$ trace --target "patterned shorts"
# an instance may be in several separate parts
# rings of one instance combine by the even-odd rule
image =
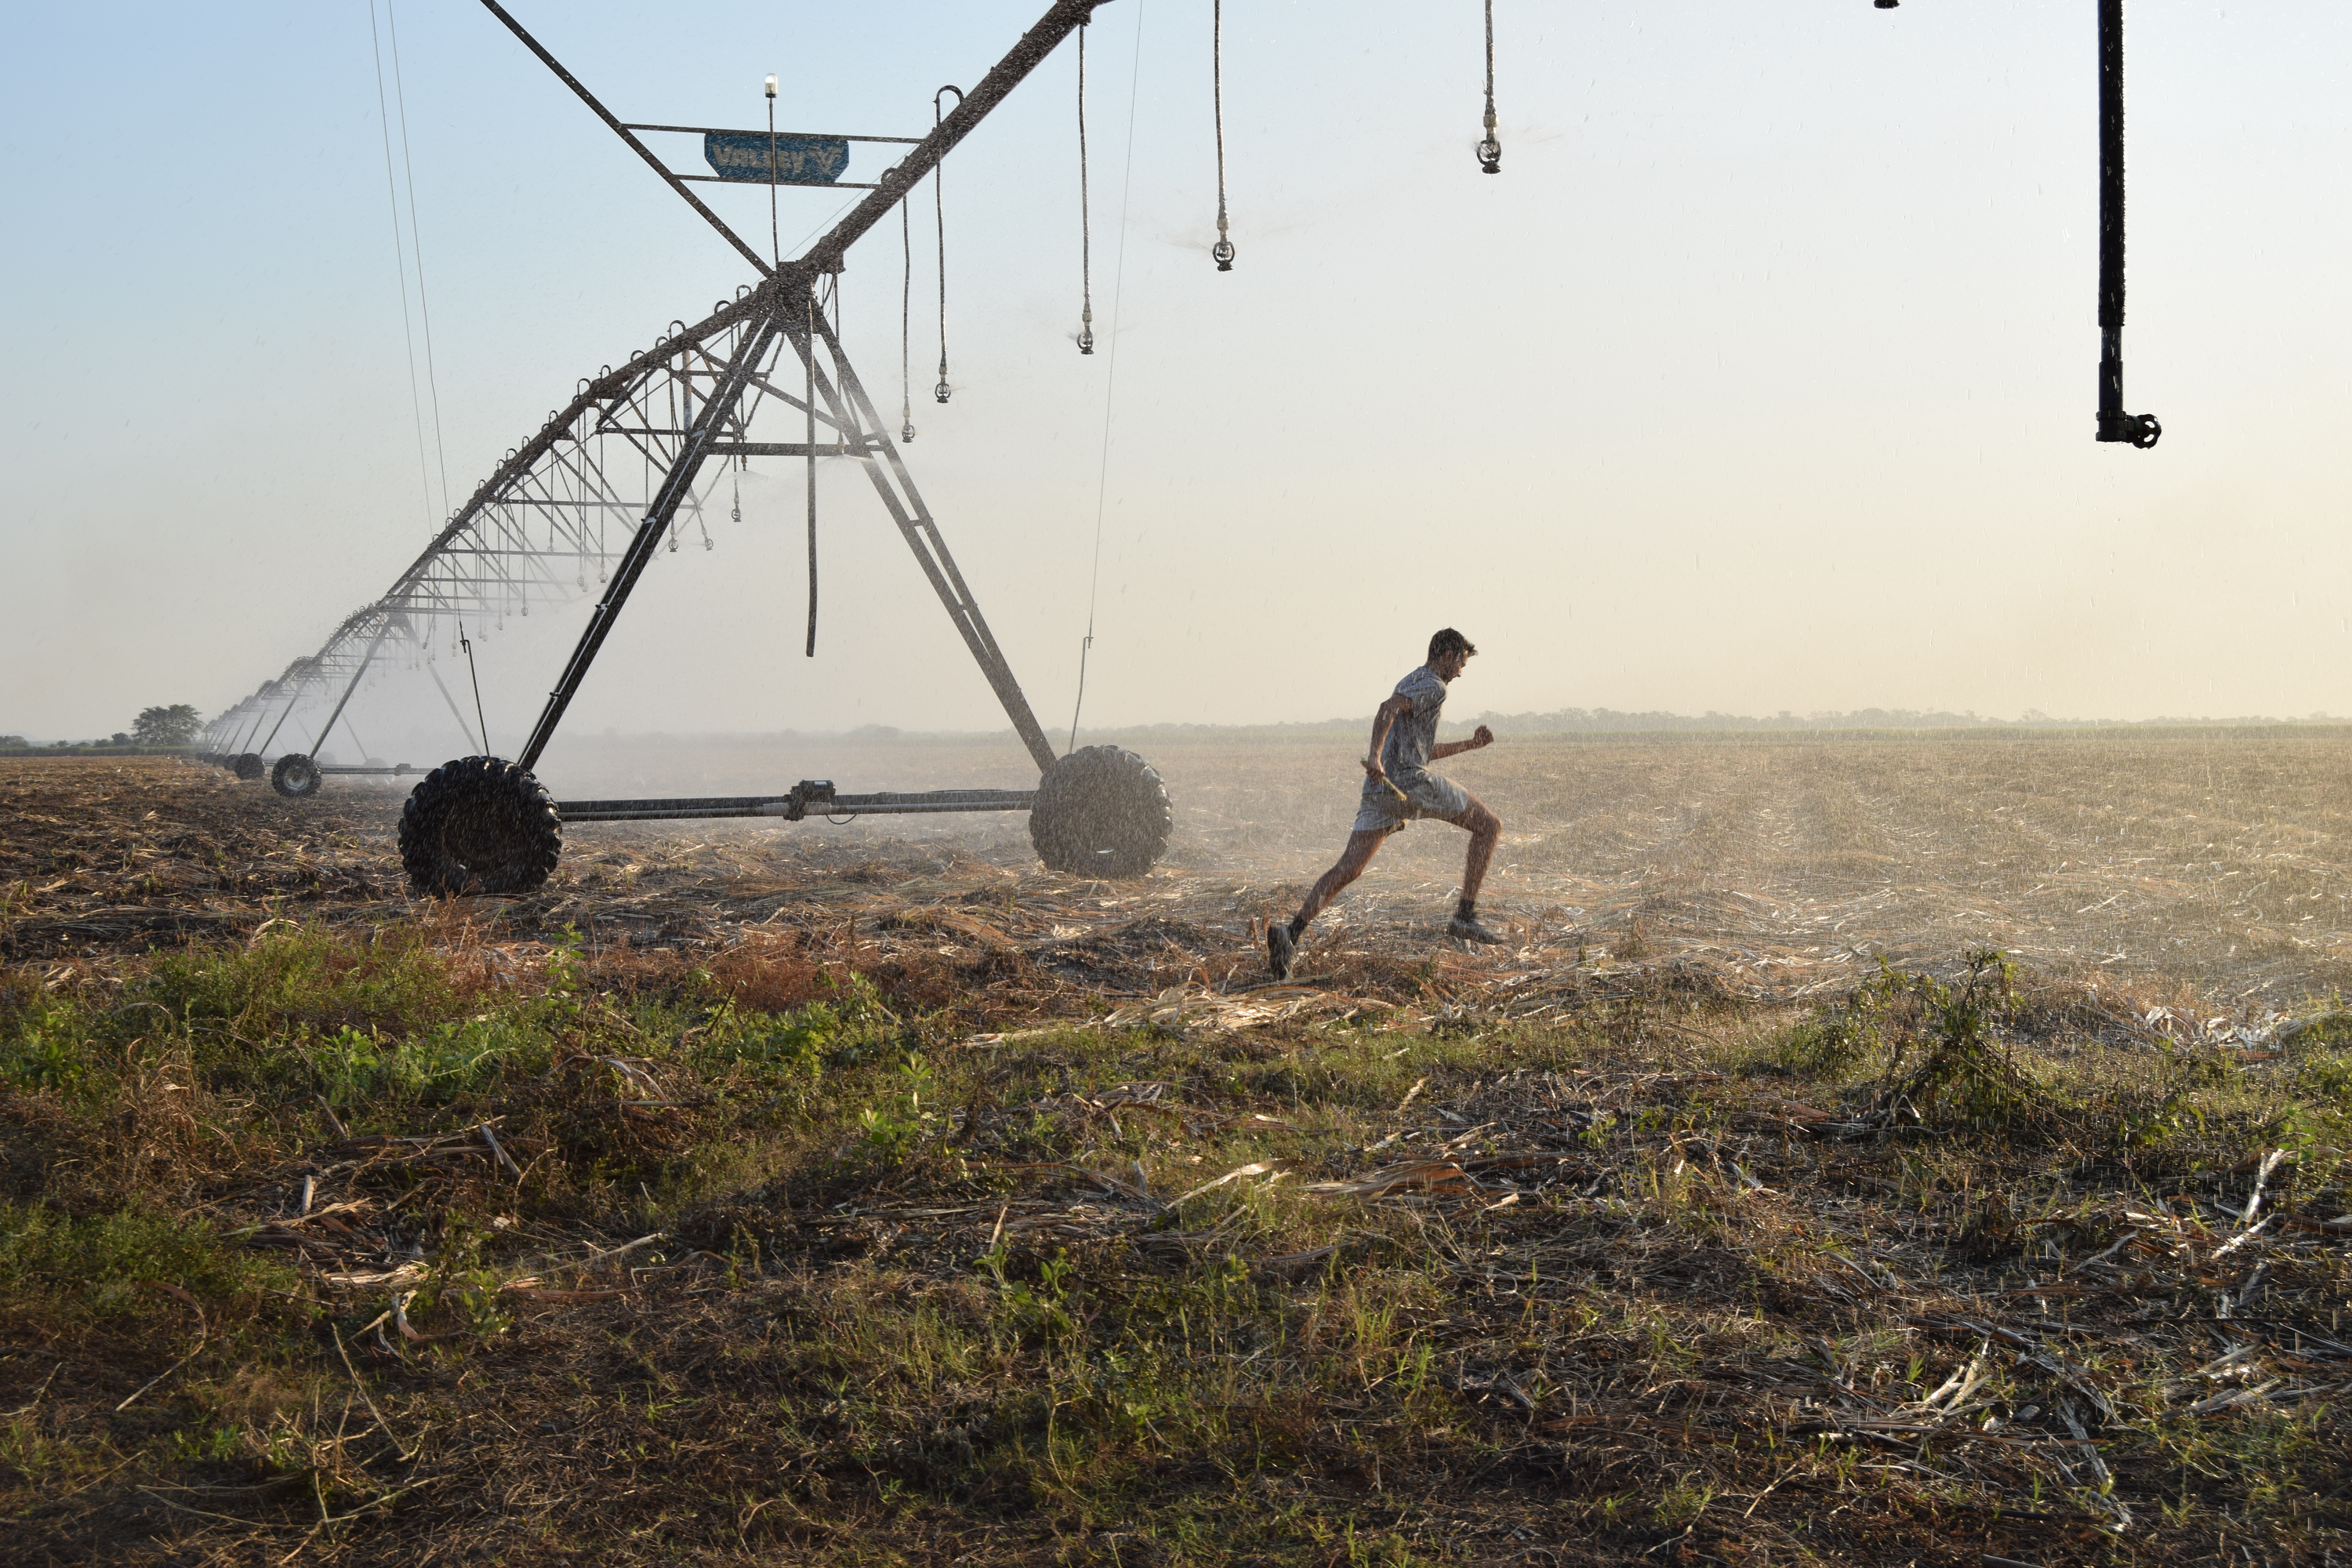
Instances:
[[[1459,786],[1440,776],[1424,772],[1410,782],[1395,780],[1407,797],[1402,800],[1388,788],[1367,778],[1352,831],[1399,831],[1416,817],[1451,820],[1462,815],[1471,804],[1467,794]]]

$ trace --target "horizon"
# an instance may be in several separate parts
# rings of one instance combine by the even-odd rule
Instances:
[[[2352,725],[2352,716],[2316,712],[2305,715],[2159,716],[2134,720],[2057,716],[2029,710],[2015,719],[1963,712],[1874,708],[1838,711],[1752,715],[1567,708],[1515,713],[1486,711],[1441,723],[1442,732],[1465,731],[1480,724],[1507,727],[1498,733],[1525,739],[1608,734],[1722,734],[1757,732],[1885,733],[1977,730],[2041,731],[2114,730],[2329,728]],[[872,743],[998,741],[1014,735],[1009,724],[962,729],[919,729],[872,722],[838,730],[606,730],[570,734],[569,742],[588,747],[684,742],[719,745],[816,740]],[[1170,721],[1078,727],[1077,739],[1097,743],[1120,737],[1243,737],[1265,734],[1349,734],[1362,731],[1370,720],[1366,716],[1225,724]],[[31,736],[0,729],[0,749],[112,748],[117,744],[105,737]],[[169,752],[176,748],[142,746],[134,741],[130,749]],[[319,752],[321,761],[332,761],[332,744]]]

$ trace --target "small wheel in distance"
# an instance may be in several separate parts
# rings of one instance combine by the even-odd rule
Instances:
[[[1030,816],[1031,840],[1045,866],[1055,871],[1104,878],[1129,878],[1145,875],[1164,853],[1171,827],[1171,804],[1159,774],[1142,757],[1113,745],[1083,748],[1057,760],[1041,779]]]
[[[262,778],[267,771],[263,759],[257,753],[247,752],[236,756],[229,764],[236,777],[244,782],[255,782]]]
[[[289,753],[280,757],[270,772],[271,787],[281,796],[297,799],[310,796],[318,792],[323,776],[311,758],[302,753]]]
[[[453,761],[436,768],[414,787],[404,805],[399,833],[401,858],[412,886],[425,896],[503,895],[525,892],[542,884],[557,865],[561,851],[561,822],[545,790],[529,772],[506,759],[477,755]]]

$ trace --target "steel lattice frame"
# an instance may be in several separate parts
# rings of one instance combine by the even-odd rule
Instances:
[[[1042,772],[1056,760],[895,446],[824,317],[820,296],[838,278],[848,247],[873,227],[1104,0],[1056,0],[1003,58],[835,225],[798,258],[773,268],[734,234],[495,0],[482,3],[763,275],[693,326],[679,321],[650,349],[581,384],[572,402],[507,458],[384,595],[341,622],[323,646],[210,722],[201,743],[214,752],[267,752],[278,731],[306,700],[339,693],[313,744],[323,743],[386,645],[395,642],[430,668],[439,639],[464,616],[493,622],[581,596],[593,554],[604,591],[518,762],[533,768],[622,606],[667,532],[674,548],[681,510],[699,516],[704,498],[728,462],[755,456],[856,458]],[[769,403],[802,415],[801,441],[755,441],[752,417]],[[814,400],[793,396],[774,373],[787,348],[801,363],[796,381],[817,391]],[[627,529],[617,553],[609,526],[617,514]],[[459,727],[477,740],[452,700]]]
[[[298,660],[207,724],[200,743],[216,752],[258,749],[309,700],[333,702],[392,647],[415,666],[428,666],[455,647],[459,622],[479,629],[575,602],[609,579],[615,521],[624,541],[646,515],[658,484],[678,459],[694,415],[724,372],[753,315],[743,297],[692,327],[681,325],[652,348],[582,383],[573,401],[506,458],[381,598],[343,619],[316,653]],[[773,396],[801,410],[802,401],[776,389],[773,368],[784,342],[777,339],[730,423],[740,440],[763,400]],[[697,518],[724,469],[714,468],[707,483],[679,509]],[[452,700],[452,713],[472,741],[472,723]],[[833,415],[821,406],[818,419],[830,427]]]

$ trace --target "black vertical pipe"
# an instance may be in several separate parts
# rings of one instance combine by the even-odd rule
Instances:
[[[816,315],[814,288],[805,295],[803,329],[797,344],[803,350],[806,370],[804,402],[805,425],[806,529],[808,575],[808,605],[804,657],[814,658],[816,637],[818,607],[818,563],[815,422],[816,388],[814,322]]]
[[[2126,194],[2124,126],[2124,0],[2097,0],[2099,89],[2099,287],[2098,321],[2101,340],[2097,440],[2152,447],[2161,432],[2155,416],[2126,414],[2123,400],[2122,334],[2126,296]]]
[[[2099,439],[2118,440],[2116,428],[2123,416],[2121,337],[2125,310],[2125,211],[2122,0],[2098,0],[2100,184],[2098,323],[2101,334],[2099,399]]]

